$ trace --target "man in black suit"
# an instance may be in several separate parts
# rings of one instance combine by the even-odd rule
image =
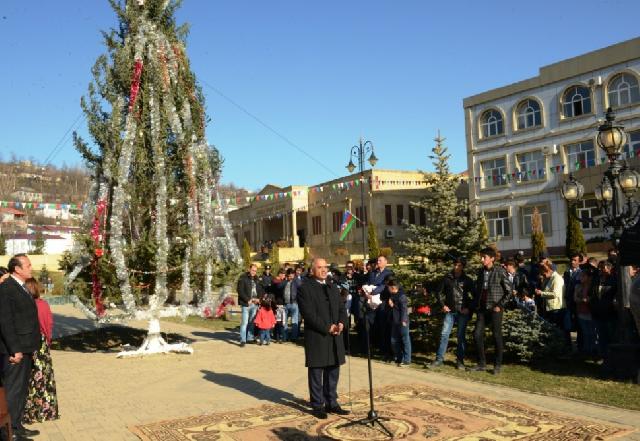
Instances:
[[[342,410],[337,401],[337,385],[339,378],[340,365],[345,363],[345,351],[342,333],[347,319],[344,303],[341,299],[338,287],[327,280],[328,267],[325,259],[317,258],[312,261],[312,277],[305,279],[297,293],[297,300],[300,311],[304,320],[305,364],[308,369],[308,379],[312,410],[314,416],[320,419],[327,419],[327,412],[345,416],[350,411]]]
[[[24,254],[19,254],[9,259],[8,268],[11,275],[4,283],[0,284],[0,354],[2,354],[2,366],[3,382],[12,423],[14,440],[29,440],[28,436],[36,436],[40,431],[26,429],[22,424],[22,418],[27,397],[29,379],[32,366],[33,354],[40,347],[40,332],[36,305],[31,295],[24,286],[25,281],[31,277],[32,269],[30,259]]]

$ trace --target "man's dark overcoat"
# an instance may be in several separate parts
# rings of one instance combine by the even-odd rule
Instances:
[[[305,366],[314,368],[340,365],[345,363],[344,335],[334,336],[328,333],[332,324],[341,323],[345,325],[347,318],[344,303],[341,299],[338,287],[329,283],[323,284],[313,278],[306,278],[297,292],[297,300],[300,312],[304,320],[305,358]]]
[[[36,305],[31,295],[10,276],[4,283],[0,284],[0,354],[11,355],[21,351],[26,356],[40,348],[40,331]]]

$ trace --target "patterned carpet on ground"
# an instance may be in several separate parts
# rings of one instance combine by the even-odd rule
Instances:
[[[484,397],[454,392],[423,385],[386,386],[375,390],[375,407],[381,417],[389,418],[382,423],[394,434],[394,439],[419,440],[429,439],[456,440],[599,440],[612,439],[629,433],[629,429],[539,410],[511,401],[490,400]],[[369,407],[369,395],[366,390],[352,394],[352,414],[346,418],[332,415],[326,420],[319,420],[310,415],[300,403],[274,404],[243,410],[214,413],[136,426],[130,429],[143,441],[276,441],[365,440],[369,441],[390,439],[380,428],[358,424],[345,426],[348,421],[366,417]],[[342,406],[351,409],[349,405]]]

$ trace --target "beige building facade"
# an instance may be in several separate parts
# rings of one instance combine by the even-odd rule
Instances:
[[[630,165],[637,165],[640,151],[640,37],[541,68],[538,76],[466,98],[464,102],[470,204],[476,213],[485,215],[491,235],[505,252],[530,249],[531,218],[535,207],[541,213],[546,242],[552,254],[563,254],[566,234],[567,206],[560,193],[561,186],[571,172],[585,187],[585,196],[578,206],[578,215],[585,218],[582,224],[586,239],[607,235],[585,219],[599,214],[593,191],[607,166],[604,162],[604,154],[596,143],[597,128],[602,122],[607,108],[612,107],[620,124],[624,125],[629,137],[623,154]]]
[[[406,239],[405,224],[427,224],[425,211],[411,206],[411,202],[417,202],[428,194],[423,172],[374,169],[365,171],[362,176],[357,173],[309,187],[299,186],[279,187],[268,184],[247,206],[228,212],[239,247],[246,238],[254,251],[259,251],[266,242],[285,241],[289,247],[301,249],[307,245],[311,255],[321,255],[338,262],[351,258],[361,258],[363,253],[363,224],[358,220],[344,240],[340,242],[340,228],[345,210],[351,211],[356,218],[364,222],[372,221],[375,225],[380,247],[388,247],[396,251],[400,241]],[[364,196],[364,212],[361,208],[361,196]],[[368,237],[365,230],[365,242]]]
[[[296,186],[280,187],[273,185],[267,185],[245,206],[228,212],[229,219],[233,227],[236,241],[240,247],[246,238],[254,251],[260,251],[262,245],[271,242],[286,241],[289,247],[297,248],[305,245],[307,234],[307,212],[308,202],[306,186]]]

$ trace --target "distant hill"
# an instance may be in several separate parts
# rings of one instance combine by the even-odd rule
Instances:
[[[13,159],[9,161],[0,161],[0,201],[41,202],[49,203],[76,204],[81,205],[87,198],[90,187],[90,171],[83,167],[77,166],[71,167],[67,166],[57,167],[51,164],[44,166],[32,160],[21,160]],[[230,183],[219,185],[220,198],[244,198],[253,194],[253,192]]]

